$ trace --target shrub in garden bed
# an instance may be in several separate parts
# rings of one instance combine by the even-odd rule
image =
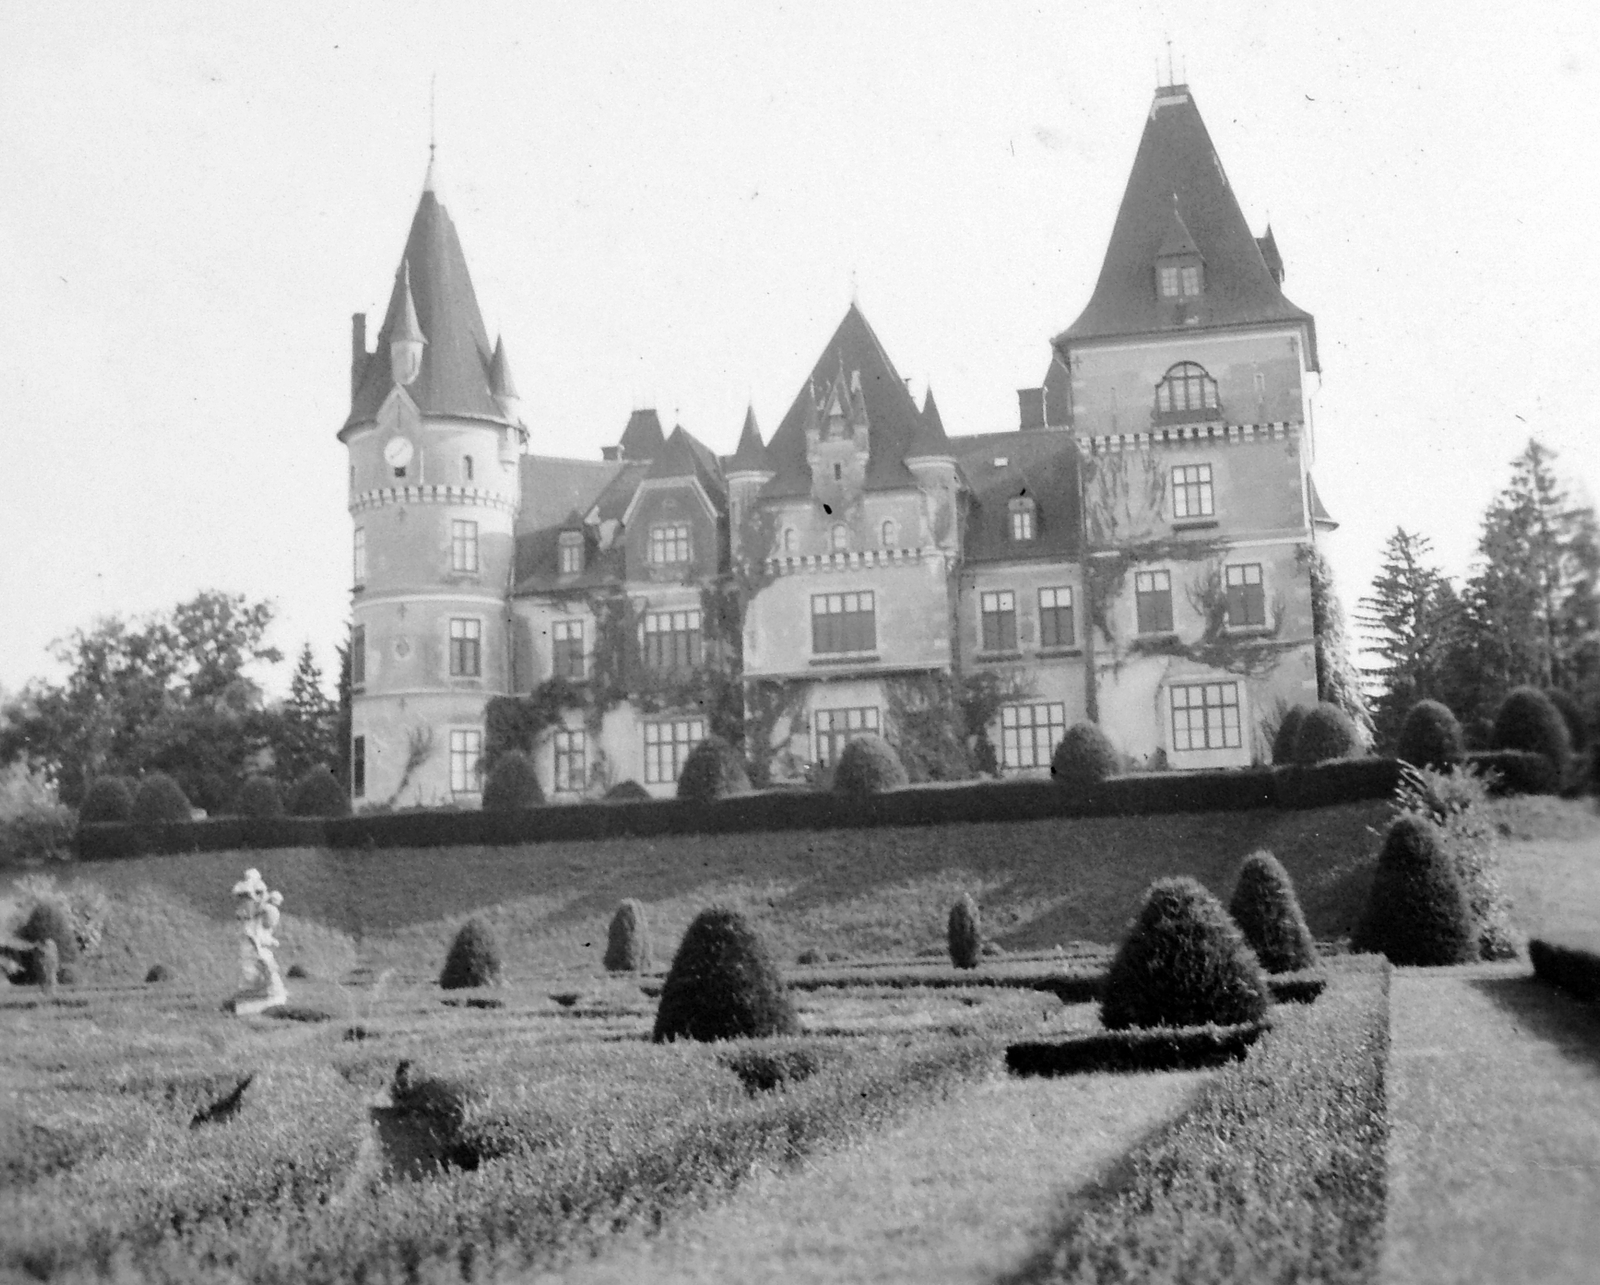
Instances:
[[[981,921],[978,907],[969,894],[963,894],[950,908],[947,925],[947,947],[953,966],[962,969],[975,969],[980,962],[982,950]]]
[[[489,927],[481,919],[473,918],[467,921],[458,932],[451,945],[438,984],[444,989],[465,989],[498,984],[501,973],[501,960],[498,946]]]
[[[642,904],[631,897],[620,904],[609,925],[607,946],[603,958],[603,965],[608,971],[635,972],[649,968],[651,963],[651,949],[648,926]]]
[[[771,1046],[745,1049],[721,1058],[722,1064],[735,1073],[752,1094],[798,1083],[814,1076],[824,1063],[824,1058],[819,1048],[804,1046],[794,1047]]]
[[[1073,794],[1082,794],[1092,789],[1095,785],[1118,772],[1121,765],[1119,756],[1103,730],[1093,723],[1079,722],[1068,728],[1061,742],[1056,747],[1051,758],[1051,775],[1057,785]]]
[[[861,797],[908,785],[907,772],[894,749],[886,740],[874,735],[862,735],[850,741],[840,755],[834,771],[832,789],[838,793],[854,797]]]
[[[192,816],[189,801],[176,781],[164,772],[149,773],[140,783],[133,797],[132,820],[141,825],[160,825],[189,822]]]
[[[54,899],[42,899],[37,902],[22,925],[16,931],[17,938],[33,947],[22,960],[24,972],[18,979],[25,984],[45,985],[47,981],[43,973],[41,948],[48,942],[54,944],[56,966],[48,980],[51,984],[60,978],[60,969],[73,969],[80,957],[80,948],[69,907]]]
[[[1442,770],[1460,762],[1465,752],[1461,726],[1453,712],[1440,701],[1423,700],[1413,704],[1405,716],[1396,747],[1396,758],[1416,766]]]
[[[1106,1072],[1164,1071],[1215,1067],[1242,1057],[1268,1027],[1262,1021],[1231,1026],[1163,1027],[1092,1033],[1056,1041],[1028,1041],[1011,1044],[1006,1051],[1006,1066],[1013,1074],[1029,1076],[1054,1076]]]
[[[1361,740],[1353,721],[1340,707],[1328,702],[1320,702],[1305,713],[1296,730],[1294,744],[1294,763],[1304,766],[1357,756],[1361,750]]]
[[[720,798],[750,793],[750,785],[742,757],[736,749],[721,737],[710,735],[697,744],[685,759],[678,781],[677,797],[681,800],[705,802]]]
[[[490,812],[506,812],[539,806],[545,801],[531,758],[520,750],[511,750],[502,754],[496,761],[484,786],[481,804],[482,810]]]
[[[604,801],[610,803],[641,801],[649,801],[652,797],[647,789],[637,781],[629,779],[617,783],[608,789],[604,796]]]
[[[1295,972],[1313,967],[1319,961],[1316,948],[1288,873],[1270,852],[1260,851],[1247,857],[1238,875],[1229,911],[1267,973]]]
[[[772,955],[752,926],[736,911],[726,907],[711,907],[701,912],[686,931],[664,982],[652,1035],[654,1042],[684,1038],[700,1041],[799,1034],[799,1020]]]
[[[1276,766],[1285,766],[1295,763],[1295,745],[1300,725],[1307,712],[1307,706],[1293,705],[1286,709],[1273,736],[1272,749],[1272,763]]]
[[[1364,914],[1351,941],[1354,949],[1385,955],[1392,963],[1404,965],[1447,965],[1467,962],[1476,956],[1476,936],[1469,902],[1450,858],[1442,849],[1436,829],[1420,817],[1405,814],[1394,821],[1386,833]]]
[[[348,795],[327,766],[318,766],[311,769],[295,783],[289,803],[289,812],[295,817],[341,817],[349,815],[350,805]]]
[[[128,778],[120,776],[103,776],[92,781],[85,793],[79,807],[79,821],[88,823],[111,822],[127,822],[132,820],[135,784]]]
[[[247,778],[242,784],[235,801],[235,811],[243,818],[280,817],[286,812],[276,783],[269,777],[256,775]]]
[[[1561,789],[1562,776],[1546,756],[1524,750],[1494,750],[1468,753],[1465,762],[1486,775],[1493,773],[1491,788],[1496,795],[1540,794],[1555,794]]]
[[[1600,934],[1592,934],[1533,939],[1529,944],[1529,955],[1536,978],[1564,989],[1585,1000],[1600,1000]]]
[[[1551,763],[1559,779],[1564,772],[1571,749],[1570,735],[1561,714],[1544,693],[1534,687],[1519,687],[1508,693],[1496,713],[1491,738],[1491,747],[1496,750],[1521,750],[1542,755]]]
[[[1401,774],[1398,760],[1378,757],[1361,757],[1331,760],[1308,766],[1293,766],[1273,769],[1273,779],[1276,801],[1280,808],[1305,809],[1330,806],[1361,800],[1385,797],[1392,792]]]

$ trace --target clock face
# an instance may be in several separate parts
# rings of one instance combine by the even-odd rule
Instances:
[[[387,462],[395,468],[405,467],[411,459],[413,454],[413,445],[407,437],[397,435],[389,440],[384,449],[384,455]]]

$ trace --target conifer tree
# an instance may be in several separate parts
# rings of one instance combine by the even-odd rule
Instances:
[[[1370,743],[1373,727],[1372,717],[1361,688],[1360,675],[1351,657],[1342,606],[1333,586],[1332,568],[1321,551],[1312,546],[1303,551],[1309,574],[1315,648],[1315,661],[1319,700],[1338,706],[1356,725],[1365,743]]]
[[[318,765],[335,766],[338,705],[324,690],[322,674],[308,640],[302,647],[291,679],[289,696],[280,710],[274,748],[278,776],[284,780],[296,780]]]

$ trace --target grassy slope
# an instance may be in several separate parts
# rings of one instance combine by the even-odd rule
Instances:
[[[1530,936],[1569,930],[1592,931],[1600,921],[1600,807],[1593,800],[1515,799],[1499,805],[1503,860],[1503,881],[1513,903],[1513,919]]]

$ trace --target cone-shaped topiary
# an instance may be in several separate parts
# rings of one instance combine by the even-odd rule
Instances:
[[[1294,762],[1304,765],[1356,756],[1360,750],[1360,738],[1353,721],[1343,709],[1328,702],[1320,702],[1305,713],[1296,732],[1294,746]]]
[[[330,817],[348,815],[351,807],[346,792],[326,765],[319,765],[306,772],[295,784],[289,799],[289,810],[292,815],[300,817]]]
[[[47,942],[53,943],[58,967],[71,968],[79,960],[80,948],[70,912],[66,906],[56,900],[41,900],[35,904],[25,921],[16,931],[17,938],[36,946],[27,965],[28,975],[26,980],[35,984],[44,984],[45,979],[38,964],[44,957],[40,950]]]
[[[158,984],[170,980],[170,972],[164,964],[156,963],[148,970],[144,980],[148,984]]]
[[[31,971],[34,982],[44,988],[47,993],[53,994],[59,981],[68,980],[63,975],[64,971],[60,963],[57,945],[54,940],[46,939],[37,945],[32,953]]]
[[[869,734],[860,736],[850,741],[841,754],[835,768],[833,786],[834,792],[859,797],[908,785],[908,775],[894,748],[881,737]]]
[[[606,802],[646,801],[652,798],[648,790],[635,780],[627,779],[612,786],[603,797]]]
[[[1464,754],[1464,744],[1461,726],[1452,711],[1443,703],[1432,700],[1422,700],[1411,706],[1404,719],[1396,747],[1396,757],[1415,766],[1444,770],[1462,761]]]
[[[1571,743],[1566,724],[1558,710],[1542,692],[1535,688],[1525,686],[1514,689],[1505,697],[1496,714],[1491,735],[1491,748],[1498,750],[1522,750],[1543,755],[1554,766],[1559,780],[1565,777]]]
[[[134,787],[128,778],[118,776],[97,777],[86,790],[79,808],[79,821],[84,822],[126,822],[132,820]]]
[[[1107,777],[1116,773],[1120,765],[1117,753],[1104,732],[1094,723],[1079,722],[1068,729],[1052,755],[1051,774],[1058,785],[1075,793],[1085,791]]]
[[[153,772],[143,778],[134,796],[132,820],[141,824],[163,824],[189,821],[192,815],[189,801],[176,781],[165,773]]]
[[[1115,956],[1106,976],[1101,1002],[1101,1022],[1108,1029],[1163,1026],[1230,1025],[1262,1020],[1268,1010],[1269,994],[1261,966],[1238,928],[1216,898],[1193,878],[1160,878],[1149,888],[1137,920]]]
[[[716,905],[701,912],[691,924],[679,946],[665,980],[653,1032],[654,1041],[688,1038],[703,1041],[800,1033],[799,1021],[772,955],[750,924],[736,910]]]
[[[978,907],[970,895],[964,894],[952,905],[947,922],[947,947],[953,965],[958,968],[971,969],[978,967],[982,953],[981,921]]]
[[[1299,728],[1307,712],[1306,706],[1294,705],[1286,710],[1274,734],[1272,749],[1272,762],[1276,765],[1288,765],[1294,763],[1295,745]]]
[[[1544,693],[1549,701],[1554,705],[1567,727],[1570,747],[1573,752],[1581,752],[1589,745],[1589,731],[1585,717],[1576,700],[1564,690],[1549,687]]]
[[[642,904],[633,898],[621,902],[610,923],[606,950],[603,959],[604,967],[609,971],[621,972],[642,970],[651,966],[651,948],[648,926]]]
[[[235,800],[235,810],[241,817],[275,817],[284,815],[284,805],[276,783],[272,778],[260,775],[255,775],[247,778],[242,784]]]
[[[1444,965],[1469,962],[1477,956],[1477,939],[1469,901],[1453,863],[1439,842],[1435,826],[1418,816],[1397,817],[1385,836],[1364,915],[1351,941],[1356,950],[1384,954],[1396,965]]]
[[[1228,911],[1268,973],[1292,972],[1316,966],[1319,956],[1288,873],[1271,852],[1261,851],[1249,855],[1241,867]]]
[[[539,806],[545,801],[531,758],[520,750],[511,750],[500,755],[489,774],[483,790],[481,806],[483,811],[513,811]]]
[[[501,961],[498,946],[489,927],[481,919],[473,918],[467,921],[458,932],[450,947],[439,981],[442,989],[458,989],[490,986],[498,983],[501,973]]]
[[[749,793],[750,785],[741,756],[736,749],[719,736],[711,735],[695,745],[684,762],[678,781],[677,795],[679,799],[703,802],[726,796]]]

